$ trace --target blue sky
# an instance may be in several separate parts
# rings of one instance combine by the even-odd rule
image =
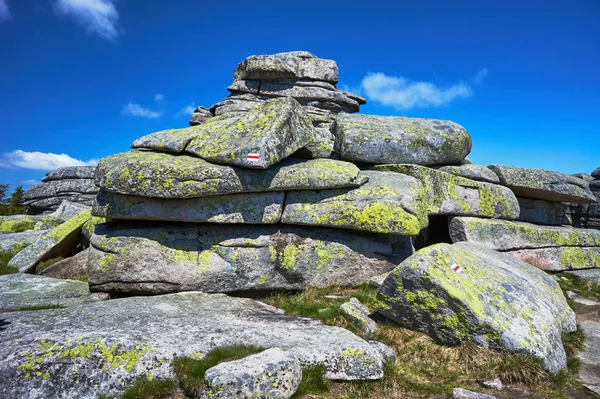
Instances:
[[[340,72],[340,87],[353,89],[368,98],[360,113],[450,119],[468,128],[474,143],[470,159],[480,164],[500,163],[557,170],[569,173],[590,172],[600,165],[600,0],[523,1],[509,0],[322,1],[305,0],[297,3],[277,1],[107,0],[0,0],[0,181],[14,185],[39,181],[48,169],[72,163],[88,163],[113,153],[125,151],[135,138],[161,129],[187,126],[190,107],[215,103],[227,96],[235,65],[249,55],[308,49],[319,57],[337,60]]]

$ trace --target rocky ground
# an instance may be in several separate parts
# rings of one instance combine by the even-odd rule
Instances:
[[[468,131],[452,121],[357,114],[365,99],[337,88],[337,64],[303,51],[250,57],[236,67],[229,97],[208,108],[198,107],[188,128],[155,132],[132,142],[130,151],[103,158],[97,168],[64,168],[53,172],[25,194],[28,215],[0,217],[0,391],[0,398],[421,398],[594,398],[600,391],[600,286],[600,170],[571,176],[559,172],[502,165],[472,165],[468,159],[472,143]]]

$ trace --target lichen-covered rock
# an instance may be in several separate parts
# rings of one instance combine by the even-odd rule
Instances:
[[[543,270],[550,271],[560,271],[573,269],[592,268],[600,268],[600,247],[561,246],[563,247],[556,247],[534,248],[505,251],[505,253],[522,260]]]
[[[588,182],[578,178],[558,172],[541,169],[536,169],[498,165],[492,165],[488,167],[496,173],[502,184],[510,188],[517,196],[521,197],[539,199],[556,202],[587,203],[595,202],[595,199],[590,190]]]
[[[20,273],[27,273],[32,271],[39,262],[53,257],[60,256],[66,257],[72,254],[79,241],[82,226],[91,218],[91,211],[87,210],[79,213],[67,221],[48,231],[37,239],[34,243],[28,246],[13,257],[8,264],[9,267],[18,268]]]
[[[76,203],[65,200],[60,205],[54,212],[48,215],[48,217],[52,218],[60,224],[70,219],[75,216],[79,213],[87,210],[91,210],[91,207],[87,205],[79,203]]]
[[[307,79],[326,82],[336,84],[338,80],[338,70],[336,62],[332,60],[321,59],[306,51],[293,51],[280,53],[269,55],[254,55],[247,58],[236,67],[234,74],[234,82],[239,80],[248,79],[259,79],[257,80],[288,78],[297,79]]]
[[[302,369],[300,363],[293,353],[284,351],[279,348],[272,348],[257,354],[248,356],[239,360],[223,362],[207,370],[204,377],[204,386],[200,394],[201,399],[252,399],[257,398],[288,399],[295,393],[302,380]]]
[[[265,170],[259,170],[212,164],[196,157],[186,156],[173,156],[169,154],[144,151],[133,151],[125,153],[120,153],[102,159],[99,163],[96,174],[96,184],[107,191],[130,195],[160,198],[192,198],[237,193],[355,187],[365,182],[365,178],[359,177],[360,169],[349,162],[321,159],[309,160],[287,159]]]
[[[286,197],[284,212],[282,216],[282,223],[303,225],[332,227],[379,233],[413,236],[418,234],[422,227],[427,226],[427,211],[428,201],[422,186],[417,180],[412,177],[390,172],[364,171],[360,173],[370,180],[360,188],[330,190],[289,192]]]
[[[49,228],[61,223],[50,215],[12,215],[10,216],[0,216],[0,234],[5,233],[19,233],[31,230],[36,230],[36,225],[41,222],[43,223],[39,226],[43,226]]]
[[[589,174],[583,173],[575,173],[577,174],[572,174],[572,176],[579,178],[586,181],[590,182],[594,180],[594,177]]]
[[[452,398],[455,399],[496,399],[496,397],[491,395],[470,391],[462,388],[454,388],[453,390],[453,394]]]
[[[415,177],[422,183],[426,191],[429,205],[428,210],[429,215],[458,215],[488,217],[506,219],[516,219],[519,215],[519,207],[516,197],[510,189],[493,183],[480,182],[451,174],[446,172],[418,165],[400,164],[393,164],[389,165],[376,165],[375,170],[395,172]]]
[[[600,269],[592,269],[588,270],[579,270],[566,272],[572,275],[574,275],[581,279],[586,281],[590,281],[599,285],[600,285]]]
[[[327,378],[340,380],[377,379],[383,376],[381,357],[370,344],[345,329],[328,326],[311,319],[284,316],[283,311],[250,299],[230,297],[221,294],[186,293],[152,297],[133,297],[73,306],[63,309],[43,310],[35,312],[15,312],[3,314],[3,329],[0,341],[0,393],[1,397],[26,399],[43,398],[69,398],[96,399],[98,395],[117,396],[140,377],[161,378],[174,378],[171,362],[174,358],[186,356],[202,358],[211,350],[224,346],[247,345],[267,348],[278,347],[295,354],[303,367],[323,364]]]
[[[43,230],[32,230],[16,233],[0,234],[0,254],[4,254],[13,255],[17,253],[26,247],[34,242],[42,235],[47,232]]]
[[[24,192],[24,204],[29,205],[35,203],[44,199],[55,198],[59,199],[58,206],[64,198],[68,200],[68,197],[82,195],[93,196],[98,190],[91,179],[75,178],[76,179],[49,180],[46,182],[32,187]]]
[[[488,248],[501,251],[531,248],[556,247],[600,247],[600,231],[591,229],[579,229],[570,227],[542,226],[529,223],[467,217],[453,217],[449,223],[450,236],[453,242],[465,241],[484,246]]]
[[[426,165],[449,164],[460,164],[471,150],[471,138],[468,132],[462,127],[454,122],[428,119],[354,114],[342,114],[337,117],[334,131],[336,138],[336,152],[345,160],[377,164],[413,164]]]
[[[251,193],[184,199],[165,199],[124,195],[102,191],[98,195],[94,204],[93,215],[118,220],[174,221],[196,223],[204,222],[213,223],[232,223],[271,224],[279,222],[283,208],[284,192]]]
[[[369,317],[370,313],[369,309],[357,299],[353,297],[347,302],[341,305],[338,312],[349,322],[359,328],[367,339],[372,339],[378,329],[377,323]]]
[[[438,169],[440,170],[458,176],[459,176],[478,181],[494,183],[500,183],[499,179],[495,173],[488,168],[484,166],[480,165],[468,164],[463,165],[455,166],[444,166]]]
[[[518,197],[517,198],[520,209],[520,214],[518,220],[520,221],[544,225],[553,225],[557,226],[564,225],[569,225],[573,223],[570,214],[570,207],[566,204],[555,202]]]
[[[314,135],[312,121],[301,105],[292,98],[279,98],[271,100],[252,109],[248,113],[215,117],[200,125],[185,129],[161,131],[141,138],[132,143],[132,148],[144,148],[179,153],[184,152],[211,162],[236,165],[256,169],[264,169],[281,161],[309,143]]]
[[[198,106],[194,111],[189,122],[190,127],[191,126],[195,126],[204,123],[213,117],[213,115],[210,111],[210,110],[202,106]]]
[[[48,172],[42,180],[42,182],[54,181],[54,180],[77,179],[93,179],[94,171],[94,166],[69,166],[55,169],[54,171]]]
[[[204,224],[156,225],[138,224],[112,224],[98,225],[92,238],[88,269],[90,289],[94,291],[140,294],[157,294],[195,290],[207,292],[227,292],[277,290],[300,290],[310,286],[324,287],[331,284],[355,286],[367,281],[372,277],[392,270],[398,262],[414,252],[409,238],[377,235],[365,235],[341,231],[278,225],[259,225],[253,226]]]
[[[87,279],[88,260],[89,254],[89,248],[88,248],[72,256],[62,260],[52,265],[38,273],[40,275],[54,278],[63,279],[81,280],[86,281]]]
[[[576,331],[575,315],[567,303],[557,282],[540,270],[510,256],[468,243],[453,244],[438,244],[422,249],[399,265],[388,277],[378,291],[378,298],[389,306],[378,311],[405,327],[427,333],[437,342],[452,345],[470,343],[490,348],[528,354],[543,361],[546,368],[554,374],[566,367],[566,356],[562,344],[561,334]]]
[[[91,301],[87,283],[79,281],[58,279],[45,276],[40,276],[18,273],[0,276],[0,313],[35,308],[53,307],[60,306],[64,307]],[[0,396],[3,393],[0,387]],[[0,318],[5,318],[3,314]]]

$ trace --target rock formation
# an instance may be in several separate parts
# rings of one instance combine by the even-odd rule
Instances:
[[[42,180],[42,184],[34,186],[27,190],[24,194],[24,203],[27,207],[27,214],[33,214],[48,213],[56,210],[61,203],[65,200],[86,205],[91,206],[98,189],[93,183],[94,167],[90,166],[76,166],[72,167],[63,167],[48,173]]]

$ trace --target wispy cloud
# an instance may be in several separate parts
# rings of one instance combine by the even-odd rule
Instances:
[[[16,168],[20,168],[40,170],[53,170],[60,167],[71,166],[97,165],[98,161],[94,159],[87,161],[76,159],[66,154],[60,154],[37,152],[28,152],[21,150],[14,151],[0,154],[0,168],[8,168],[12,169]]]
[[[41,184],[43,183],[39,180],[23,180],[25,181],[21,181],[20,184],[25,187],[29,187]]]
[[[118,37],[120,33],[118,28],[119,14],[114,4],[114,0],[53,0],[54,11],[59,15],[65,15],[72,18],[90,33],[96,34],[105,39],[113,41]]]
[[[482,68],[484,69],[479,70],[473,79],[474,83],[478,84],[482,82],[485,77],[488,76],[488,69],[486,68]]]
[[[399,110],[403,110],[418,107],[433,107],[446,105],[456,99],[468,97],[472,95],[472,90],[470,86],[464,83],[458,83],[446,88],[440,88],[430,82],[423,82],[413,81],[404,77],[388,76],[382,73],[374,73],[366,76],[361,82],[361,86],[368,99]]]
[[[159,93],[154,95],[154,100],[157,102],[162,102],[164,99],[166,97],[162,94]]]
[[[194,111],[197,107],[194,103],[191,103],[181,108],[177,113],[177,115],[185,115],[190,116]]]
[[[7,0],[0,0],[0,22],[7,20],[12,16],[8,7]]]
[[[162,112],[154,111],[150,109],[142,107],[141,105],[136,103],[131,102],[123,106],[122,110],[122,114],[140,117],[153,119],[158,118],[162,115]]]

